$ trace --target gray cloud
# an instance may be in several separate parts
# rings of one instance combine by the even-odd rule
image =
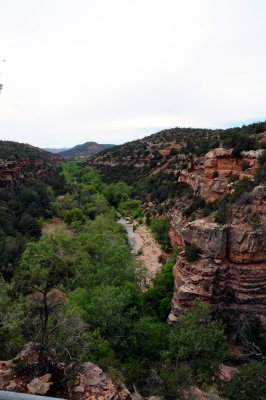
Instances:
[[[70,146],[90,140],[119,143],[142,137],[159,129],[176,126],[218,127],[232,125],[237,121],[265,119],[266,75],[265,26],[266,4],[264,0],[90,0],[0,0],[1,13],[0,36],[0,58],[7,61],[0,63],[0,81],[5,85],[0,98],[0,120],[1,138],[26,142],[41,146]]]

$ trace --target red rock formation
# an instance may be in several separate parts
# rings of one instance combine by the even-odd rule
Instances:
[[[76,400],[88,399],[95,400],[108,400],[112,399],[121,400],[129,400],[131,397],[130,393],[123,384],[118,383],[114,384],[110,378],[96,365],[89,362],[83,365],[77,375],[76,380],[71,399]],[[16,364],[13,359],[8,361],[0,361],[0,390],[11,391],[26,393],[45,395],[49,395],[49,393],[53,387],[53,378],[52,374],[46,374],[32,378],[27,372],[18,372],[15,367]],[[20,354],[16,358],[16,360],[20,359],[30,364],[34,363],[38,363],[38,355],[34,349],[34,346],[30,343],[28,343]],[[64,398],[68,397],[66,393],[57,393]]]
[[[171,246],[174,248],[177,247],[182,247],[183,245],[183,243],[181,235],[178,235],[177,231],[176,230],[173,225],[174,224],[170,224],[169,237]]]
[[[179,182],[184,182],[190,185],[201,197],[210,202],[214,201],[224,194],[230,194],[233,190],[233,185],[227,182],[228,176],[237,175],[241,179],[245,177],[253,178],[258,163],[258,159],[263,150],[251,151],[242,152],[239,157],[234,157],[232,154],[232,149],[217,148],[208,152],[204,158],[196,158],[191,166],[191,171],[186,170],[182,170],[179,178]],[[242,169],[242,164],[245,160],[249,165],[248,169],[243,174]]]
[[[255,213],[259,213],[261,222],[256,228],[249,222],[242,222],[247,212],[247,207],[236,206],[232,211],[232,223],[225,226],[217,224],[206,218],[199,219],[182,225],[178,219],[179,225],[172,222],[174,229],[178,229],[184,244],[194,244],[201,249],[201,255],[198,261],[190,263],[185,259],[182,252],[178,259],[174,271],[175,288],[172,303],[172,311],[169,320],[174,321],[186,307],[190,307],[195,298],[199,298],[212,304],[214,311],[227,311],[235,319],[246,317],[259,317],[266,328],[266,235],[264,227],[266,212],[266,186],[257,186],[251,194],[253,201],[248,207],[250,215],[246,215],[247,220]]]

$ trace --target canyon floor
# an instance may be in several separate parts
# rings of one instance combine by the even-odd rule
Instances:
[[[155,275],[161,267],[163,265],[159,261],[159,257],[162,253],[162,249],[158,243],[154,238],[152,234],[146,225],[139,225],[135,230],[128,233],[129,241],[131,238],[133,252],[137,255],[137,259],[142,262],[145,267],[147,271],[147,281],[150,281]]]

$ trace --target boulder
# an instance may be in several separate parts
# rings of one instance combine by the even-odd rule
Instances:
[[[228,227],[219,225],[213,222],[209,222],[204,219],[198,219],[185,225],[181,232],[184,242],[190,244],[194,243],[201,251],[201,252],[209,257],[212,257],[216,259],[224,259],[226,255],[226,251],[227,237]]]
[[[112,399],[119,400],[125,400],[131,398],[131,394],[122,383],[117,384],[115,385],[109,377],[96,365],[90,362],[88,362],[83,365],[81,370],[77,376],[76,385],[74,389],[73,400],[82,400],[88,397],[92,400],[108,400]]]
[[[49,391],[53,383],[49,381],[52,379],[52,375],[50,374],[45,374],[45,375],[38,377],[35,378],[28,383],[27,386],[29,393],[34,394],[46,395]]]

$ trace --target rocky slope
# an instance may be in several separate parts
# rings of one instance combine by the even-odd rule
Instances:
[[[266,326],[266,179],[265,153],[266,129],[265,124],[254,124],[250,126],[222,131],[183,129],[178,128],[161,132],[146,138],[108,150],[92,158],[88,164],[102,171],[107,181],[124,180],[133,186],[136,195],[141,198],[144,208],[149,209],[155,216],[167,215],[171,221],[169,234],[172,247],[188,248],[192,245],[200,250],[198,260],[188,262],[185,252],[181,253],[174,270],[175,284],[170,321],[176,320],[182,311],[191,305],[194,299],[198,297],[212,304],[214,311],[235,322],[247,317],[259,317]]]
[[[32,368],[38,361],[38,355],[34,349],[33,343],[28,343],[23,350],[14,360],[0,361],[0,390],[41,395],[52,395],[69,398],[69,393],[65,392],[59,392],[54,389],[53,374],[46,374],[39,376],[31,376],[30,372]],[[131,397],[130,392],[121,384],[114,384],[112,381],[97,365],[88,362],[83,364],[75,379],[74,386],[71,397],[74,400],[88,399],[95,400],[107,400],[111,399],[120,400],[129,400]],[[27,369],[20,369],[19,365],[23,363],[24,367],[27,365]]]
[[[195,298],[199,298],[212,304],[214,311],[227,315],[227,319],[236,321],[244,318],[259,317],[266,328],[266,187],[265,183],[254,187],[252,192],[245,192],[228,208],[224,224],[214,222],[212,214],[204,218],[199,218],[189,223],[178,210],[172,213],[171,241],[173,245],[178,244],[185,248],[194,245],[200,250],[199,259],[192,262],[187,261],[183,251],[180,256],[174,269],[175,289],[172,304],[172,312],[169,317],[170,321],[176,320],[182,310],[190,306]],[[202,196],[209,201],[219,198],[216,183],[220,188],[220,194],[234,193],[234,184],[226,184],[225,178],[231,175],[239,173],[240,179],[248,176],[252,179],[256,170],[257,156],[256,152],[246,152],[243,157],[250,162],[250,168],[243,174],[237,167],[240,160],[232,157],[228,158],[228,153],[224,153],[222,158],[220,149],[216,149],[205,157],[205,168],[198,173],[193,172],[181,175],[181,179],[185,179],[195,190],[199,190]],[[218,172],[218,178],[210,179],[210,163]],[[213,155],[219,154],[220,165]]]
[[[183,251],[179,257],[174,270],[175,282],[175,288],[172,305],[172,312],[169,318],[174,321],[185,307],[189,307],[195,298],[199,297],[203,300],[212,303],[215,311],[221,312],[234,321],[244,318],[259,317],[266,327],[266,237],[265,233],[266,211],[266,185],[255,186],[252,194],[252,203],[242,208],[241,213],[237,206],[231,208],[230,222],[224,225],[215,223],[209,218],[197,219],[192,222],[185,222],[176,224],[172,221],[173,226],[184,247],[194,244],[200,249],[199,259],[193,262],[188,262]],[[247,212],[251,215],[259,215],[261,221],[256,225],[244,221],[244,216]]]

